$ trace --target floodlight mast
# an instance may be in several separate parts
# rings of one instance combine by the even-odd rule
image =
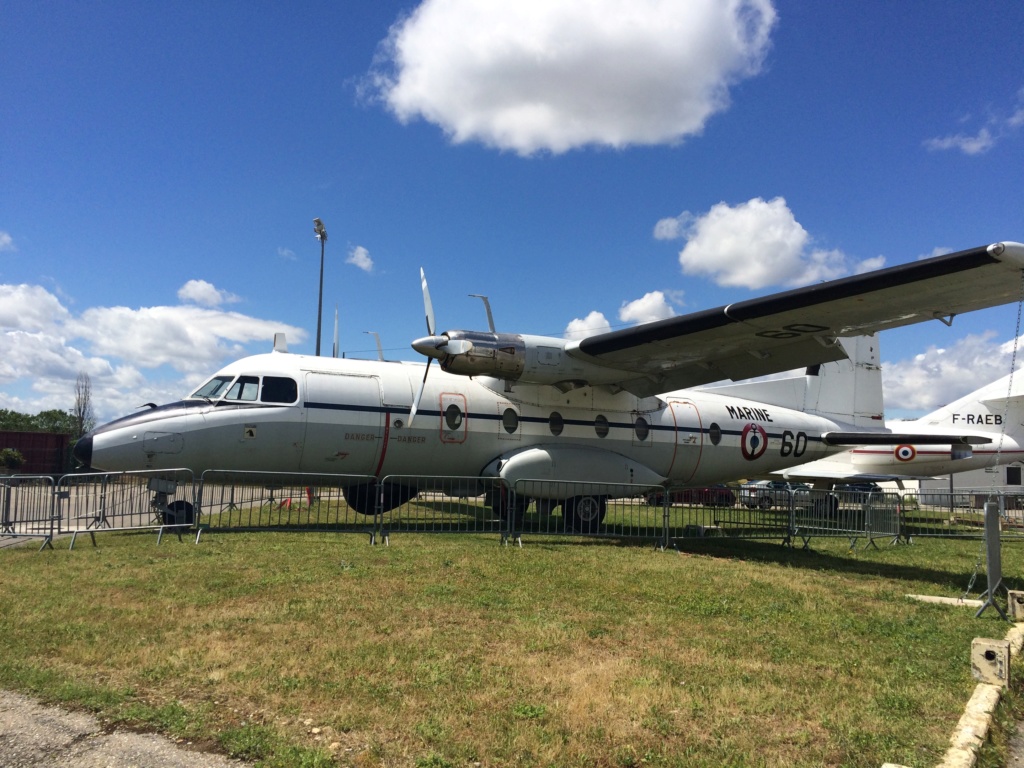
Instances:
[[[320,241],[321,251],[318,303],[317,324],[316,345],[315,352],[316,356],[320,356],[321,331],[322,327],[322,303],[324,260],[324,254],[325,244],[327,240],[327,233],[320,218],[314,218],[314,231],[316,238]]]

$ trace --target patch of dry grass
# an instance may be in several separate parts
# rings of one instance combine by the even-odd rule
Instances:
[[[596,541],[536,540],[522,549],[498,547],[495,537],[401,535],[388,547],[370,547],[362,537],[315,534],[212,534],[196,546],[171,540],[157,549],[151,535],[104,535],[98,549],[0,551],[0,683],[48,697],[77,700],[111,717],[142,719],[193,737],[219,738],[227,748],[274,764],[602,766],[659,765],[930,765],[936,763],[972,689],[968,653],[971,637],[1004,635],[1005,626],[993,618],[907,601],[906,592],[956,595],[965,587],[977,556],[978,542],[925,541],[912,547],[847,552],[845,542],[815,541],[816,553],[735,542],[703,542],[686,555]],[[1003,572],[1021,573],[1020,548],[1006,546]]]

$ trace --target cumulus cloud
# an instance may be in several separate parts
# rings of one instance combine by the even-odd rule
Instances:
[[[0,285],[0,330],[7,330],[33,332],[54,328],[68,317],[68,310],[63,306],[58,298],[41,287],[24,284],[16,285]]]
[[[12,237],[7,231],[0,231],[0,252],[16,252],[17,250]]]
[[[580,339],[597,334],[607,332],[611,330],[610,324],[606,318],[602,313],[595,311],[591,311],[585,318],[579,319],[573,319],[567,326],[565,332],[566,339]]]
[[[218,289],[207,281],[194,279],[189,281],[180,288],[177,293],[179,300],[209,307],[216,307],[223,303],[234,303],[240,301],[239,297],[229,292]]]
[[[882,369],[886,410],[899,409],[927,412],[942,406],[1009,373],[1013,352],[1013,341],[999,342],[995,340],[996,334],[991,332],[964,337],[947,347],[931,346],[924,352],[909,359],[895,362],[883,362]]]
[[[1005,111],[989,110],[983,125],[972,133],[958,133],[945,136],[929,138],[924,141],[925,148],[931,151],[942,151],[955,150],[970,156],[983,154],[991,149],[1000,141],[1015,133],[1024,123],[1024,88],[1017,92],[1016,104],[1012,107],[1008,116]]]
[[[351,264],[366,272],[373,272],[374,263],[367,249],[361,246],[356,246],[351,248],[345,262]]]
[[[768,201],[758,197],[733,207],[721,202],[699,217],[686,211],[674,220],[662,219],[655,228],[655,235],[664,239],[673,231],[688,242],[678,256],[684,274],[708,276],[721,286],[757,289],[772,285],[795,286],[840,277],[854,269],[840,250],[812,249],[810,235],[796,220],[783,198],[777,197]],[[880,264],[878,257],[869,263]]]
[[[454,143],[474,141],[527,156],[540,151],[561,152],[588,145],[616,147],[675,143],[701,132],[709,117],[729,106],[728,87],[761,71],[777,16],[770,0],[635,0],[626,4],[617,0],[525,0],[503,3],[482,3],[475,0],[424,0],[413,12],[395,24],[381,46],[366,85],[402,123],[419,117],[440,126]]]
[[[619,319],[625,322],[641,323],[670,318],[676,314],[662,291],[653,291],[646,294],[641,298],[630,302],[624,302],[619,311]]]
[[[58,298],[38,285],[0,285],[0,385],[0,407],[31,413],[52,408],[64,409],[74,402],[74,384],[79,372],[88,372],[92,380],[94,405],[98,419],[109,420],[146,401],[163,402],[180,397],[229,359],[249,353],[246,344],[264,341],[268,350],[274,333],[283,331],[296,342],[305,338],[303,329],[219,309],[191,305],[132,309],[124,307],[100,307],[88,309],[76,316],[63,306]],[[142,370],[148,370],[153,376],[144,376]]]
[[[885,256],[877,256],[857,262],[850,260],[842,251],[813,248],[811,236],[796,219],[782,197],[767,201],[759,197],[735,206],[719,203],[702,216],[685,211],[678,216],[658,220],[652,234],[659,240],[684,239],[687,243],[678,256],[684,274],[705,276],[722,286],[757,289],[772,285],[796,286],[879,269],[885,265]]]

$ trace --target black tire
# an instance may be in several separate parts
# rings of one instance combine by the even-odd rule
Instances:
[[[194,524],[194,509],[192,504],[184,500],[179,499],[169,504],[166,511],[163,516],[163,525],[188,525],[190,526]]]
[[[758,506],[762,511],[766,511],[770,510],[773,505],[771,497],[765,496],[758,499]]]
[[[567,519],[573,530],[582,533],[593,533],[598,531],[604,519],[606,511],[606,498],[601,496],[585,495],[572,498],[563,503],[563,509],[567,514]]]

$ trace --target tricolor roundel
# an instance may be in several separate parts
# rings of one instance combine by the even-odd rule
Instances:
[[[741,450],[743,455],[746,460],[751,461],[755,460],[762,456],[766,450],[768,445],[768,438],[766,432],[763,427],[755,423],[748,423],[743,429],[741,433]]]
[[[898,445],[894,451],[895,458],[899,461],[904,462],[912,461],[916,456],[916,449],[911,445]]]

